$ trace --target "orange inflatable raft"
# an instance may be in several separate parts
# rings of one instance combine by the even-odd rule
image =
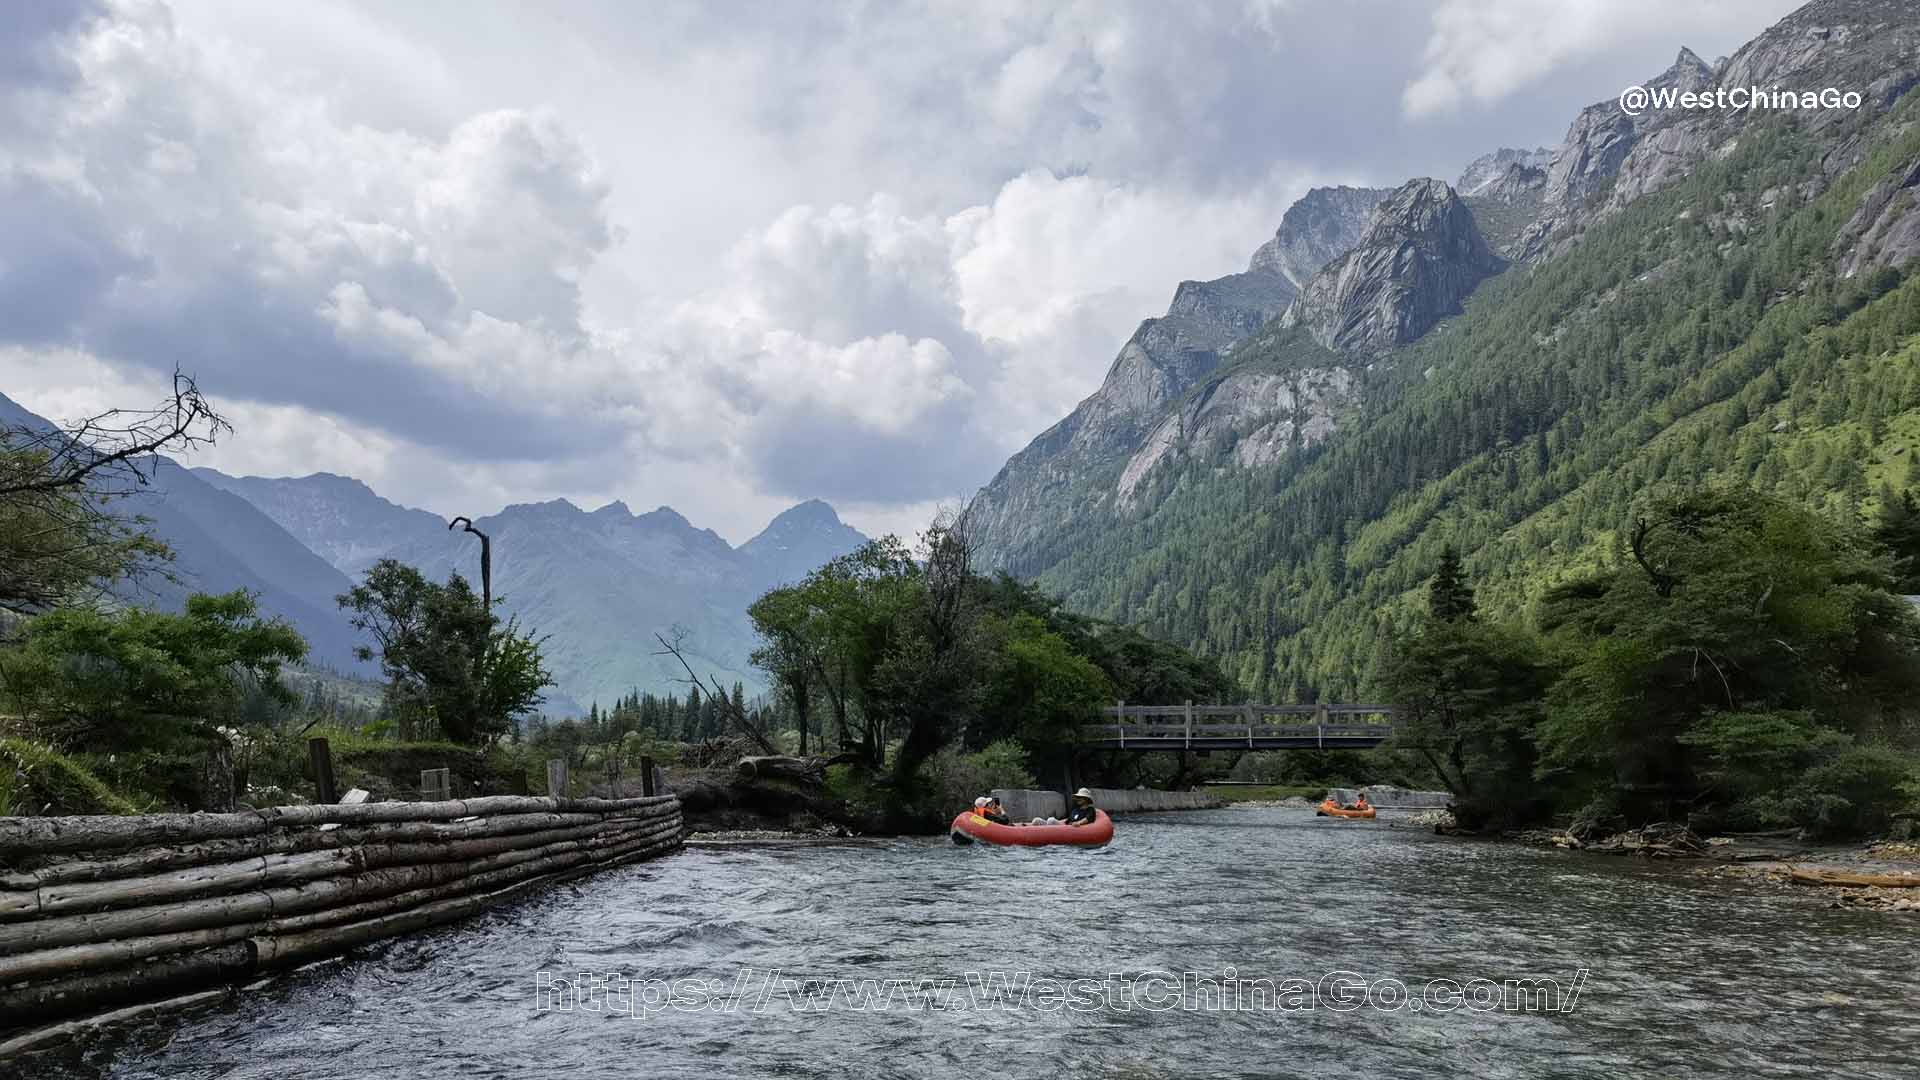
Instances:
[[[1322,802],[1318,808],[1317,813],[1322,816],[1329,816],[1347,818],[1371,819],[1376,817],[1375,807],[1355,808],[1341,807],[1330,799]]]
[[[951,838],[955,844],[962,845],[978,842],[1006,846],[1035,846],[1064,845],[1090,847],[1102,846],[1111,841],[1114,833],[1113,821],[1105,811],[1097,809],[1094,823],[1082,826],[1017,824],[1003,825],[992,822],[970,811],[963,811],[951,823]]]

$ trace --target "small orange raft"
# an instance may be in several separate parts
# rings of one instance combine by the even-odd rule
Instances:
[[[1105,811],[1096,809],[1094,823],[1083,826],[1018,824],[1002,825],[990,821],[970,811],[963,811],[951,823],[951,838],[956,845],[969,844],[976,841],[1003,846],[1048,846],[1055,845],[1095,847],[1110,843],[1114,833],[1113,821]]]
[[[1341,807],[1331,799],[1327,799],[1320,804],[1317,810],[1317,815],[1347,818],[1371,819],[1376,817],[1375,808],[1370,805],[1364,808],[1357,808]]]

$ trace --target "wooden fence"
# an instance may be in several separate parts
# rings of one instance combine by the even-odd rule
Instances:
[[[0,1061],[36,1049],[93,1024],[145,1011],[155,1003],[243,983],[262,973],[297,966],[362,944],[462,918],[530,888],[676,850],[685,832],[678,797],[663,795],[618,800],[516,796],[444,801],[308,805],[234,813],[93,817],[0,818]]]

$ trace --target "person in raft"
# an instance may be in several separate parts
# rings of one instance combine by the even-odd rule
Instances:
[[[992,823],[1005,825],[1010,823],[1001,805],[997,799],[987,796],[982,796],[975,800],[975,814]]]
[[[1370,809],[1368,800],[1364,790],[1356,793],[1356,800],[1351,809],[1360,810]]]
[[[1072,826],[1091,825],[1096,819],[1096,813],[1090,790],[1084,787],[1076,791],[1072,797],[1065,824]]]

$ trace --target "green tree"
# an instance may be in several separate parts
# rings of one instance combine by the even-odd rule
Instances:
[[[1714,772],[1737,771],[1715,726],[1742,715],[1809,712],[1828,725],[1882,726],[1902,714],[1920,680],[1914,652],[1920,633],[1910,606],[1890,593],[1889,564],[1856,531],[1809,511],[1741,488],[1687,490],[1651,499],[1627,532],[1627,557],[1616,570],[1561,585],[1543,596],[1538,617],[1568,668],[1550,694],[1540,735],[1544,766],[1613,788],[1629,818],[1682,817],[1706,793]],[[1793,779],[1783,765],[1776,782]]]
[[[1428,590],[1428,607],[1432,617],[1443,622],[1470,620],[1476,617],[1477,610],[1473,588],[1467,584],[1459,553],[1451,543],[1443,548],[1439,563]]]
[[[192,594],[179,614],[134,608],[108,612],[89,607],[63,607],[28,620],[18,647],[0,652],[0,688],[14,712],[26,719],[40,735],[61,746],[106,752],[163,744],[186,735],[205,735],[216,725],[238,723],[250,692],[264,693],[285,706],[296,700],[279,679],[281,668],[306,654],[305,640],[283,620],[260,618],[253,595],[239,591],[222,595]]]
[[[1897,493],[1889,486],[1881,490],[1879,511],[1872,533],[1873,539],[1894,559],[1894,587],[1898,592],[1909,595],[1920,593],[1920,511],[1911,488]]]
[[[999,655],[983,692],[983,706],[976,721],[966,732],[965,745],[978,750],[1008,737],[1018,740],[1045,768],[1072,747],[1078,727],[1093,721],[1099,708],[1112,700],[1115,692],[1110,680],[1090,659],[1075,652],[1065,638],[1053,632],[1036,616],[1020,613],[999,630]]]
[[[1526,821],[1536,816],[1549,801],[1535,778],[1536,756],[1534,737],[1552,672],[1537,641],[1520,627],[1429,617],[1410,635],[1398,641],[1387,660],[1381,687],[1401,706],[1395,743],[1420,755],[1455,796],[1454,809],[1459,821],[1470,829],[1491,822]]]
[[[371,635],[377,644],[356,649],[362,660],[378,656],[387,680],[387,705],[404,731],[414,736],[437,735],[468,744],[488,742],[512,730],[515,717],[538,707],[553,679],[544,666],[539,640],[520,632],[514,620],[502,624],[458,573],[443,584],[429,581],[415,568],[384,558],[367,571],[361,584],[337,599],[353,626]]]

